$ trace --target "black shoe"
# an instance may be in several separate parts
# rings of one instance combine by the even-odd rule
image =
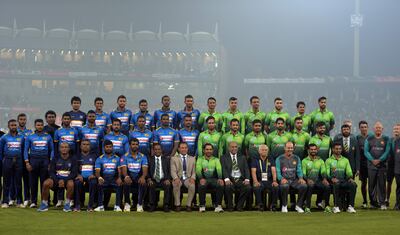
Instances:
[[[276,212],[277,210],[277,208],[275,207],[271,207],[270,211],[272,212]]]
[[[227,210],[225,211],[232,212],[235,210],[231,207],[225,209]]]
[[[257,207],[258,211],[263,212],[264,210],[264,206],[262,205],[260,205]]]
[[[244,211],[243,207],[238,207],[237,210],[239,212],[243,212]]]
[[[180,212],[181,210],[181,206],[175,206],[175,212]]]
[[[154,212],[156,208],[152,206],[148,208],[150,209],[146,210],[149,212]]]
[[[164,206],[164,210],[163,208],[164,212],[170,212],[170,210],[168,206]]]
[[[192,207],[191,206],[187,206],[186,208],[186,212],[192,212]]]

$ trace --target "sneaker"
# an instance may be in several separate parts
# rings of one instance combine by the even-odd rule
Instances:
[[[349,206],[347,210],[348,213],[356,213],[356,210],[353,208],[355,207]]]
[[[74,205],[74,200],[71,200],[70,202],[70,206],[73,207]]]
[[[323,202],[319,202],[321,203],[317,203],[317,205],[318,209],[322,209],[325,208],[325,203]]]
[[[87,212],[94,212],[94,209],[92,208],[87,208]]]
[[[24,207],[22,208],[25,208],[29,206],[29,201],[27,200],[25,200],[23,204]]]
[[[304,213],[304,210],[300,207],[296,205],[295,210],[299,213]]]
[[[21,209],[26,208],[24,204],[23,203],[19,203],[15,206],[18,208],[23,208]]]
[[[72,210],[71,211],[71,207],[70,203],[65,203],[63,209],[64,212],[71,212]]]
[[[311,213],[311,212],[310,208],[305,208],[304,211],[306,213]]]
[[[137,207],[137,212],[143,212],[144,210],[143,211],[143,206],[138,204]]]
[[[37,207],[36,203],[31,203],[29,207],[32,208],[36,208]]]
[[[125,203],[124,208],[124,212],[130,212],[130,209],[131,207],[129,203]]]
[[[9,206],[13,206],[15,202],[14,200],[10,200],[8,204]]]
[[[368,204],[367,203],[363,203],[361,207],[363,209],[368,209]]]
[[[332,213],[332,209],[328,206],[326,206],[324,212],[327,213]]]
[[[339,208],[340,207],[333,207],[333,211],[332,209],[333,213],[340,213],[341,212]]]
[[[281,212],[284,213],[288,213],[288,209],[287,206],[282,206]]]
[[[221,205],[218,205],[215,209],[214,211],[217,213],[220,213],[224,211]]]
[[[95,208],[94,211],[97,212],[103,212],[104,210],[104,206],[99,206]]]
[[[387,210],[387,206],[384,204],[382,205],[381,205],[380,209],[383,210]]]
[[[9,204],[5,203],[4,202],[1,206],[1,208],[6,209],[4,208],[9,208]]]
[[[115,205],[114,207],[114,211],[117,212],[122,212],[122,210],[119,206]]]
[[[61,207],[63,204],[64,203],[63,200],[58,200],[56,205],[54,206],[57,208]]]
[[[48,204],[42,202],[40,205],[40,207],[36,210],[39,212],[43,212],[48,211]]]
[[[206,207],[204,206],[200,206],[199,208],[199,212],[201,212],[201,213],[206,211]]]

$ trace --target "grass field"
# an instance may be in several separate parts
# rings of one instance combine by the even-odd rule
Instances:
[[[134,234],[186,234],[190,235],[197,234],[228,234],[232,235],[241,234],[342,234],[390,234],[397,234],[400,230],[400,212],[391,210],[386,211],[374,210],[365,210],[358,208],[361,204],[361,193],[358,191],[356,203],[357,214],[351,214],[343,212],[339,214],[327,214],[317,211],[310,214],[299,214],[292,212],[285,214],[278,212],[239,212],[215,214],[212,210],[202,214],[196,211],[190,213],[184,212],[177,213],[173,212],[168,213],[160,212],[150,213],[146,212],[142,213],[133,212],[129,213],[118,213],[111,211],[99,213],[88,213],[84,211],[77,213],[65,213],[57,209],[51,208],[48,212],[39,213],[34,209],[22,209],[16,208],[0,209],[0,234],[108,234],[119,234],[123,233]],[[391,208],[394,204],[394,193],[392,193]]]

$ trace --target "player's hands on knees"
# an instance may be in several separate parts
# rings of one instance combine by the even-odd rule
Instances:
[[[306,184],[306,181],[302,178],[301,178],[297,181],[301,184]]]
[[[178,186],[180,182],[180,180],[181,179],[177,178],[175,179],[174,179],[172,183],[173,183],[174,186]]]
[[[332,182],[333,184],[337,184],[339,182],[337,178],[332,178]]]
[[[191,178],[189,180],[189,184],[195,184],[195,180]]]
[[[90,175],[88,178],[89,180],[97,178],[93,175]]]
[[[26,168],[28,172],[31,172],[32,171],[32,167],[29,162],[26,162]]]
[[[146,184],[146,180],[144,176],[142,176],[138,179],[138,183],[141,185],[145,185]]]
[[[325,177],[322,182],[324,185],[329,186],[329,183],[327,179]]]
[[[163,184],[166,186],[169,186],[171,184],[170,180],[164,180]]]
[[[310,179],[308,179],[307,182],[308,185],[314,185],[314,181]]]
[[[281,184],[287,184],[289,182],[284,178],[281,179]]]
[[[254,181],[253,186],[256,187],[260,187],[261,186],[260,182],[256,181]]]
[[[79,180],[82,184],[83,180],[83,177],[80,175],[79,175],[75,178],[75,180]]]
[[[205,180],[207,179],[202,178],[202,180],[201,178],[199,182],[200,184],[201,185],[205,185],[207,181]]]
[[[60,188],[64,188],[65,187],[64,182],[64,180],[59,180],[58,183],[58,187]]]
[[[104,179],[101,177],[99,177],[98,180],[99,185],[103,185],[104,183]]]
[[[354,180],[351,178],[349,178],[348,181],[350,183],[354,183]]]
[[[224,186],[224,181],[222,179],[218,179],[217,183],[221,186]]]
[[[120,177],[119,176],[116,180],[116,182],[117,186],[121,186],[122,185],[122,181]]]
[[[124,183],[128,185],[131,185],[132,183],[132,178],[131,180],[130,176],[125,176],[124,179]]]
[[[273,181],[272,184],[273,187],[278,187],[279,185],[277,181]]]
[[[147,180],[147,185],[151,187],[152,185],[153,187],[154,183],[149,177]]]

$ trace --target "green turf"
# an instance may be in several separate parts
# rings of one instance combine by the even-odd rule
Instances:
[[[95,233],[102,234],[119,234],[123,233],[132,234],[186,234],[190,235],[197,234],[227,234],[231,235],[242,234],[325,234],[360,234],[385,233],[396,234],[400,227],[400,212],[391,210],[386,211],[374,210],[365,210],[358,208],[361,204],[361,193],[358,191],[356,203],[357,214],[350,214],[343,212],[339,214],[328,214],[314,211],[310,214],[304,214],[300,215],[294,212],[284,214],[277,212],[239,212],[216,214],[212,211],[201,214],[196,211],[189,213],[183,211],[179,213],[173,212],[168,213],[160,212],[150,213],[146,212],[142,213],[133,212],[129,213],[118,213],[110,211],[98,213],[77,212],[71,213],[65,213],[57,209],[51,208],[48,212],[40,213],[33,209],[22,209],[16,208],[0,209],[0,234],[91,234]],[[394,193],[392,193],[391,208],[394,202]]]

